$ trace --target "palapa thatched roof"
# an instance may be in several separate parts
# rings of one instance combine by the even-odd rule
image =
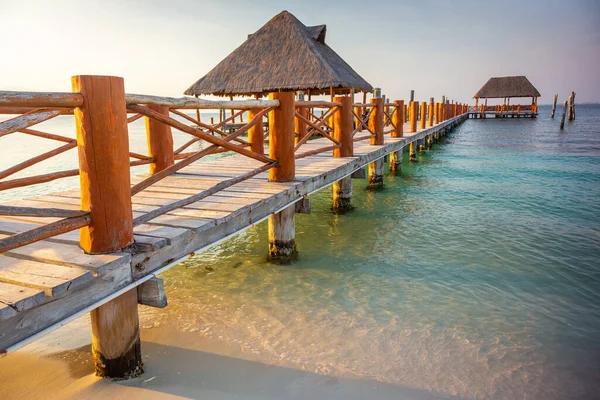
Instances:
[[[372,91],[372,86],[359,75],[336,53],[325,43],[326,25],[307,27],[289,12],[283,11],[272,19],[255,33],[248,36],[247,40],[230,54],[206,75],[184,91],[186,95],[212,94],[217,95],[252,95],[281,90],[310,90],[314,94],[329,93],[329,88],[353,88],[357,91]]]
[[[517,97],[537,97],[541,96],[539,92],[525,76],[510,76],[506,77],[496,77],[490,78],[486,84],[475,94],[474,98],[494,98]]]

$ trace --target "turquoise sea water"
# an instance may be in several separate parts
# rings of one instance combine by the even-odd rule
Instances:
[[[142,325],[147,329],[164,326],[223,342],[237,349],[245,359],[333,376],[364,379],[461,398],[522,399],[600,398],[600,106],[577,107],[577,119],[560,132],[557,119],[549,119],[549,107],[542,107],[537,120],[469,120],[414,163],[404,162],[401,175],[386,175],[384,191],[367,191],[365,180],[354,180],[354,212],[340,217],[331,213],[331,189],[311,195],[312,215],[297,215],[297,243],[301,259],[288,267],[266,263],[267,229],[265,222],[163,273],[170,305],[164,309],[140,308]],[[0,137],[0,166],[8,166],[57,146],[42,139],[23,136],[16,142]],[[1,200],[76,187],[76,178],[2,194]],[[75,151],[34,168],[39,173],[76,167]],[[73,136],[72,118],[61,117],[38,129]],[[146,144],[142,121],[130,126],[131,150],[143,152]],[[187,138],[175,135],[176,145]]]
[[[600,106],[579,106],[576,119],[561,132],[545,106],[537,120],[469,120],[415,163],[404,162],[401,175],[386,177],[385,191],[366,191],[366,180],[354,180],[354,213],[338,217],[330,212],[331,190],[324,190],[312,196],[312,215],[297,215],[297,240],[301,260],[287,267],[266,263],[267,229],[265,222],[164,273],[170,305],[166,310],[144,310],[146,327],[168,324],[181,330],[228,342],[252,360],[335,376],[369,379],[461,398],[535,398],[539,399],[600,398]]]

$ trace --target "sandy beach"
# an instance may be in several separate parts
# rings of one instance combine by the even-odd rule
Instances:
[[[233,346],[228,346],[220,341],[206,339],[195,333],[177,331],[171,327],[145,328],[141,333],[145,372],[142,377],[128,381],[112,382],[95,377],[90,348],[91,339],[89,316],[85,315],[77,320],[12,354],[0,360],[0,399],[82,399],[87,398],[116,400],[121,399],[291,399],[300,398],[323,399],[339,398],[350,399],[414,399],[423,400],[441,398],[421,390],[400,387],[371,380],[333,377],[281,366],[265,364],[248,360],[248,356]]]

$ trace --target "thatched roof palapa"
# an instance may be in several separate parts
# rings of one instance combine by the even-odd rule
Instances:
[[[496,77],[490,78],[484,86],[475,94],[474,98],[489,98],[538,97],[542,95],[539,92],[525,76],[509,76],[507,77]]]
[[[282,90],[310,90],[314,94],[329,93],[330,88],[353,88],[357,91],[371,92],[373,87],[359,75],[336,53],[325,43],[326,25],[307,27],[289,12],[283,11],[272,19],[255,33],[248,36],[247,40],[230,54],[205,76],[184,91],[186,95],[212,94],[217,95],[260,95],[270,92]]]

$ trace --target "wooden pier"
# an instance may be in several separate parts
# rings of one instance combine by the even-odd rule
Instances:
[[[59,148],[0,172],[0,191],[52,181],[63,177],[79,175],[82,188],[7,202],[0,206],[0,349],[2,356],[90,311],[93,335],[92,345],[97,375],[120,379],[139,375],[142,369],[137,312],[137,303],[161,307],[166,304],[162,282],[155,276],[189,257],[270,217],[269,254],[275,261],[295,255],[294,212],[307,212],[308,195],[334,184],[334,202],[341,210],[350,205],[352,189],[351,178],[367,166],[370,185],[383,185],[383,157],[390,155],[390,169],[399,169],[404,149],[426,148],[468,117],[467,105],[428,102],[406,104],[402,101],[384,102],[380,96],[355,104],[352,96],[338,96],[331,101],[296,101],[294,92],[272,92],[268,100],[210,101],[193,98],[181,99],[125,94],[121,77],[74,76],[74,93],[38,93],[0,92],[0,114],[21,114],[0,124],[0,137],[18,132],[60,142]],[[80,167],[76,169],[23,178],[10,177],[33,164],[77,147]],[[249,122],[229,133],[221,129],[231,118],[212,125],[191,118],[186,112],[203,109],[237,110],[234,116],[249,111]],[[77,123],[77,140],[32,129],[33,125],[60,115],[72,115]],[[127,124],[145,117],[149,151],[147,155],[129,152]],[[191,135],[189,143],[174,149],[171,130],[176,129]],[[149,175],[130,176],[130,166],[149,164]],[[205,156],[228,152],[229,156],[199,162]],[[317,117],[314,109],[325,109],[324,115]],[[268,119],[266,133],[262,120]],[[172,117],[184,118],[188,124]]]

